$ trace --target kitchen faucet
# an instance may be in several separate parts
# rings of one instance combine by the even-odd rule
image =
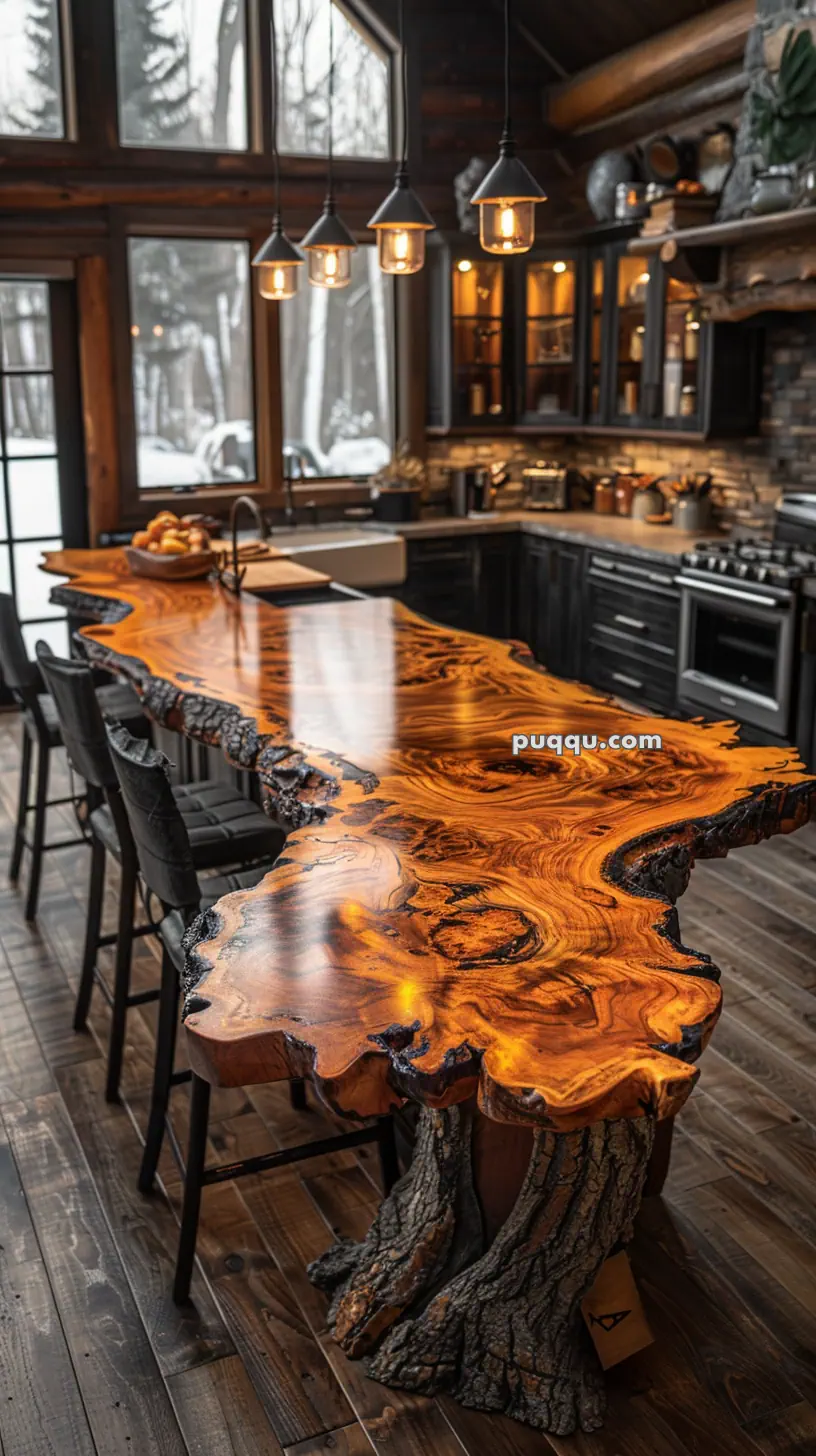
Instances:
[[[238,527],[238,518],[242,507],[248,509],[257,525],[259,540],[263,542],[266,536],[266,523],[262,512],[256,501],[250,495],[240,495],[233,503],[230,515],[230,524],[232,543],[232,582],[228,585],[240,596],[241,586],[246,568],[239,572],[237,535]]]

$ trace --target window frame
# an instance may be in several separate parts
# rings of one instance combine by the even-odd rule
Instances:
[[[269,178],[272,157],[272,105],[273,87],[271,41],[272,0],[246,0],[247,147],[244,151],[182,147],[147,147],[120,141],[118,67],[113,0],[56,0],[58,8],[65,133],[62,138],[2,137],[2,151],[11,163],[34,159],[69,168],[83,165],[121,169],[129,173],[220,174],[225,176]],[[356,28],[367,34],[387,57],[389,86],[389,155],[382,158],[338,157],[338,175],[345,166],[389,173],[394,167],[398,130],[396,122],[400,92],[399,46],[396,38],[362,0],[333,0]],[[298,171],[325,160],[318,154],[285,154],[282,171],[294,163]]]
[[[74,32],[74,8],[82,0],[56,0],[55,6],[59,55],[58,59],[61,90],[63,133],[61,137],[0,133],[0,148],[5,156],[12,160],[53,155],[55,160],[59,158],[67,159],[66,152],[71,153],[78,141],[77,95]]]
[[[164,212],[160,217],[141,214],[129,218],[121,217],[111,224],[111,309],[117,402],[120,475],[120,524],[124,527],[141,524],[150,513],[150,503],[191,505],[205,502],[213,509],[228,509],[235,497],[250,491],[262,505],[270,505],[282,488],[281,470],[275,468],[276,410],[260,411],[259,400],[270,397],[271,368],[277,337],[277,320],[274,310],[268,310],[250,275],[248,279],[252,407],[255,441],[255,479],[233,484],[217,483],[190,488],[140,487],[138,479],[138,441],[133,384],[133,351],[129,266],[129,242],[135,238],[166,238],[178,241],[238,242],[246,245],[250,257],[263,240],[250,225],[203,218],[199,226],[173,224]]]
[[[133,351],[128,258],[128,240],[138,237],[165,237],[180,241],[189,240],[246,242],[253,253],[266,237],[250,224],[228,224],[211,214],[194,226],[188,213],[180,223],[166,213],[140,212],[111,219],[111,310],[117,401],[120,483],[119,525],[124,529],[138,527],[149,517],[151,504],[211,509],[216,512],[228,510],[237,497],[250,492],[264,509],[280,508],[285,502],[282,449],[284,438],[282,382],[282,344],[279,308],[263,299],[249,274],[252,384],[256,479],[229,485],[219,483],[186,489],[138,486],[137,436],[133,387]],[[368,501],[369,491],[360,476],[315,476],[292,484],[294,500],[318,506]],[[403,373],[401,354],[405,309],[400,307],[399,285],[413,280],[397,280],[392,294],[393,362],[391,390],[395,440],[401,438],[402,392],[400,383]],[[360,242],[373,247],[370,236],[353,229]]]

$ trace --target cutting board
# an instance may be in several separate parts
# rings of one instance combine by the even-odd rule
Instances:
[[[246,573],[242,581],[242,591],[262,590],[266,591],[308,589],[330,584],[332,579],[326,574],[306,567],[283,556],[277,556],[269,559],[248,562],[246,566]]]

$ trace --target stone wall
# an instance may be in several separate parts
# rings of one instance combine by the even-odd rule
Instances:
[[[769,73],[777,71],[786,34],[791,24],[798,29],[810,26],[816,40],[816,22],[812,0],[757,0],[757,23],[749,37],[745,55],[745,67],[749,80],[737,134],[734,166],[722,195],[718,218],[724,220],[741,216],[749,205],[755,174],[766,165],[754,127],[753,97]]]
[[[757,520],[768,519],[780,490],[816,490],[816,314],[771,315],[767,332],[760,430],[756,438],[698,444],[672,443],[633,438],[545,437],[448,438],[428,441],[433,482],[440,485],[442,468],[500,459],[512,461],[516,476],[526,461],[544,458],[561,460],[584,468],[603,471],[632,470],[666,476],[712,470],[718,487],[713,500],[724,523],[741,516]]]

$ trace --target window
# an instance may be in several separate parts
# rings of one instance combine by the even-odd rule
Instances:
[[[325,155],[327,149],[329,47],[329,7],[333,0],[273,0],[280,90],[279,141],[281,153]],[[335,3],[334,7],[335,87],[334,116],[334,152],[338,156],[377,158],[390,156],[390,69],[387,54],[348,12]]]
[[[34,138],[61,138],[65,135],[58,0],[0,0],[0,135]]]
[[[254,417],[251,354],[249,247],[245,242],[177,239],[136,238],[129,241],[129,262],[134,399],[137,442],[138,485],[141,489],[249,481],[255,478]]]
[[[248,144],[246,63],[246,0],[116,0],[116,16],[120,138],[125,145],[246,151]]]
[[[67,655],[68,639],[64,611],[48,602],[52,583],[38,568],[42,552],[62,545],[62,523],[57,452],[48,286],[47,282],[0,280],[0,527],[0,591],[13,593],[30,656],[39,637],[47,639],[56,652]]]
[[[393,379],[394,332],[392,279],[379,272],[376,246],[365,245],[352,255],[352,280],[348,288],[335,292],[308,286],[281,308],[284,427],[286,466],[294,476],[367,476],[377,471],[391,456],[394,438]]]

